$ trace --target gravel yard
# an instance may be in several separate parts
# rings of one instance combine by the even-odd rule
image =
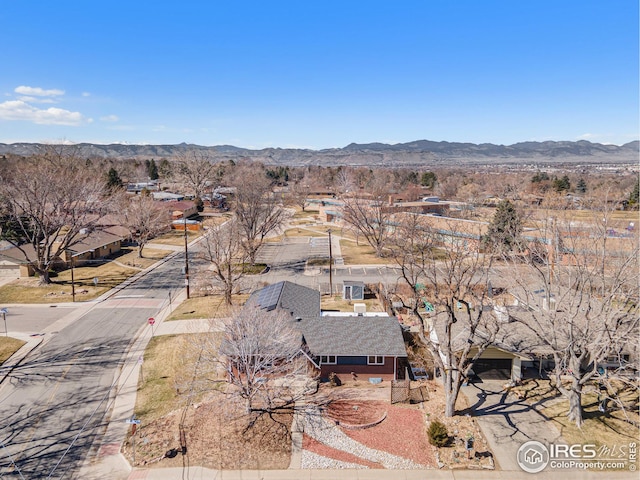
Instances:
[[[361,400],[340,400],[332,404],[327,415],[320,414],[319,410],[311,409],[305,417],[302,464],[303,468],[374,468],[397,469],[419,469],[432,467],[435,462],[427,441],[423,412],[415,406],[393,406],[386,402],[378,400],[371,401]],[[363,428],[352,428],[372,423],[377,425]],[[347,425],[342,428],[336,426],[336,420]]]

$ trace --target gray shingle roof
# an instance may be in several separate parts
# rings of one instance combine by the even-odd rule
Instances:
[[[316,290],[286,281],[282,281],[268,286],[253,293],[246,302],[248,306],[252,305],[270,311],[277,307],[290,312],[293,318],[311,319],[319,317],[321,312],[320,307],[320,293]]]
[[[317,355],[367,356],[371,355],[394,356],[406,356],[406,352],[401,329],[397,319],[393,317],[369,317],[347,316],[341,317],[331,316],[299,321],[301,330],[311,353]]]
[[[295,324],[300,330],[312,355],[367,356],[371,355],[392,356],[407,356],[400,326],[395,317],[359,317],[351,315],[322,317],[320,306],[320,293],[316,290],[286,281],[282,281],[268,286],[253,293],[246,302],[245,308],[257,307],[269,311],[279,308],[290,313]]]

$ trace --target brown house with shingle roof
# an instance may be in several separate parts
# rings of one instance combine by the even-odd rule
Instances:
[[[354,374],[364,381],[370,378],[389,380],[404,378],[408,362],[401,328],[397,318],[379,315],[351,315],[347,312],[331,315],[323,315],[320,308],[320,295],[318,291],[287,281],[283,281],[266,287],[253,293],[247,301],[244,308],[258,308],[268,311],[280,309],[289,313],[296,328],[300,331],[302,346],[314,369],[322,379],[327,379],[330,373],[347,376]]]
[[[72,258],[75,266],[79,266],[94,260],[111,255],[120,251],[124,240],[122,227],[113,226],[104,229],[89,231],[80,234],[76,240],[63,254],[63,258],[59,258],[55,263],[59,266],[70,267]],[[34,247],[28,243],[19,247],[13,247],[0,251],[0,276],[29,277],[35,274],[32,264],[38,260]]]

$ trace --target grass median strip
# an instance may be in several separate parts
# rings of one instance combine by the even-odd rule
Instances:
[[[26,343],[24,341],[10,337],[0,337],[0,364],[2,364],[8,359]]]

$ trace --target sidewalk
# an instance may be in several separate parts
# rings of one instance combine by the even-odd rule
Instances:
[[[189,467],[185,468],[135,469],[126,480],[236,480],[479,480],[625,480],[638,479],[637,475],[628,472],[599,474],[595,472],[574,471],[550,472],[543,472],[534,475],[523,472],[508,472],[481,470],[393,470],[371,469],[315,470],[227,470],[223,471],[208,469],[200,467]],[[111,479],[115,477],[102,477]]]

